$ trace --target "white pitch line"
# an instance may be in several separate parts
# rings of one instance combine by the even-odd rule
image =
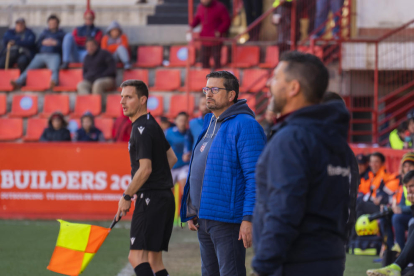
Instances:
[[[116,275],[119,276],[134,276],[135,274],[135,273],[130,263],[126,263],[128,264]]]

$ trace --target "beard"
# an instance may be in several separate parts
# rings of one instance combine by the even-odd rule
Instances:
[[[209,111],[210,109],[210,111],[222,109],[225,106],[218,105],[215,100],[211,99],[208,100],[212,102],[207,102],[206,104]]]
[[[283,110],[285,106],[287,101],[286,98],[282,97],[274,97],[274,109],[275,113],[281,113]]]

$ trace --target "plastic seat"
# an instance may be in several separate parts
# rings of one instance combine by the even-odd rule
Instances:
[[[175,119],[178,114],[179,113],[183,111],[188,112],[187,107],[187,95],[172,95],[170,99],[170,105],[169,110],[168,117],[172,119]],[[194,96],[190,95],[189,98],[189,114],[193,114],[194,108]]]
[[[102,114],[102,117],[109,118],[116,118],[122,115],[122,111],[121,104],[120,105],[121,98],[119,94],[114,94],[110,95],[107,95],[106,102],[106,112]]]
[[[101,112],[101,95],[78,95],[76,99],[75,108],[74,112],[72,113],[71,118],[80,118],[85,112],[89,111],[92,115],[96,116],[100,114]]]
[[[131,70],[124,70],[123,75],[123,82],[127,80],[131,80],[132,79],[136,80],[140,80],[144,82],[148,87],[149,83],[148,70],[144,69],[135,69]],[[118,91],[120,91],[123,89],[119,88],[118,87]]]
[[[207,82],[206,77],[211,72],[210,69],[202,69],[200,70],[190,70],[189,75],[187,78],[186,83],[188,80],[189,84],[189,87],[190,91],[199,92],[201,92],[203,87],[205,87]],[[182,91],[186,91],[187,87],[187,83],[179,90]]]
[[[175,91],[179,89],[181,85],[181,71],[177,69],[160,69],[155,71],[155,82],[154,87],[149,88],[152,91]]]
[[[54,91],[58,92],[63,91],[67,91],[76,92],[77,90],[77,84],[83,80],[82,71],[82,69],[72,69],[68,70],[60,70],[59,73],[59,86],[54,87],[53,90]]]
[[[252,109],[255,113],[256,111],[256,96],[255,94],[251,94],[243,93],[239,95],[238,99],[245,99],[247,100],[247,104],[251,110]]]
[[[270,46],[266,48],[266,51],[265,62],[258,65],[260,66],[258,67],[263,68],[272,69],[276,67],[279,61],[279,48],[276,46]]]
[[[154,67],[161,66],[163,61],[163,47],[161,46],[139,46],[137,52],[137,62],[136,66],[139,67]]]
[[[45,128],[47,127],[48,123],[48,119],[42,118],[29,118],[27,122],[26,136],[22,139],[25,141],[39,141],[40,138]]]
[[[16,80],[20,75],[20,70],[18,69],[10,69],[8,70],[0,70],[0,91],[3,91],[8,92],[13,91],[13,87],[10,82],[13,80]]]
[[[83,63],[79,62],[80,63],[69,63],[69,68],[82,68],[83,67]]]
[[[19,95],[14,95],[12,101],[12,109],[10,115],[9,113],[9,117],[30,117],[36,115],[38,111],[38,97],[35,95],[27,95],[21,94]]]
[[[267,70],[265,69],[247,69],[243,71],[243,78],[242,85],[240,88],[240,92],[251,92],[256,93],[263,90],[265,88],[269,75]]]
[[[7,110],[7,98],[5,94],[0,94],[0,116],[6,114]]]
[[[111,118],[101,118],[97,117],[99,118],[95,118],[95,126],[102,131],[106,140],[111,139],[112,139],[112,133],[114,122],[115,121]]]
[[[0,141],[9,141],[18,139],[22,137],[23,133],[23,120],[20,118],[0,118]]]
[[[170,50],[169,63],[168,67],[183,67],[187,66],[187,59],[189,58],[190,65],[194,65],[195,61],[195,48],[190,46],[189,47],[187,51],[187,46],[171,46]]]
[[[163,115],[163,97],[161,96],[150,96],[148,99],[147,108],[149,112],[150,112],[152,116],[159,116]]]
[[[51,80],[52,71],[48,69],[35,69],[31,70],[28,70],[26,82],[26,86],[24,86],[20,89],[23,91],[45,91],[49,89]]]
[[[44,96],[44,100],[43,111],[40,115],[40,117],[45,118],[49,118],[51,114],[58,111],[65,115],[65,116],[69,114],[70,110],[70,103],[69,96],[67,95],[53,94],[49,94]]]
[[[234,59],[231,66],[242,68],[247,68],[255,66],[259,64],[260,58],[260,48],[257,46],[237,46],[236,48],[236,52],[234,56],[235,60]]]

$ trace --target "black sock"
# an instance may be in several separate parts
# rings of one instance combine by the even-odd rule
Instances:
[[[154,275],[151,268],[150,264],[147,261],[146,263],[142,263],[134,268],[135,274],[138,276],[152,276]]]
[[[169,276],[169,275],[166,269],[159,271],[155,273],[155,276]]]

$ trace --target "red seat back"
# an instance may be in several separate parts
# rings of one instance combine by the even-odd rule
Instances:
[[[114,120],[111,118],[95,118],[95,126],[102,131],[106,140],[111,139],[112,137],[112,131],[114,123]]]
[[[120,105],[121,98],[119,94],[113,94],[111,95],[107,95],[106,102],[106,112],[103,114],[105,118],[106,117],[116,118],[122,115],[122,111],[121,104]]]
[[[169,117],[175,119],[175,118],[178,114],[179,113],[183,111],[188,112],[187,107],[187,103],[188,103],[187,99],[187,95],[172,95],[170,99]],[[190,95],[189,98],[189,114],[193,114],[194,112],[194,96]]]
[[[236,49],[235,60],[233,60],[233,63],[237,66],[243,67],[245,68],[254,66],[258,64],[260,60],[260,48],[257,46],[237,46]]]
[[[43,110],[42,117],[48,118],[51,114],[58,111],[62,113],[64,115],[68,115],[70,111],[70,104],[69,97],[68,95],[52,94],[48,94],[44,96],[44,105]]]
[[[7,111],[7,98],[5,94],[0,94],[0,115],[4,115]]]
[[[163,69],[160,69],[155,71],[155,83],[154,87],[151,88],[151,90],[156,91],[172,91],[177,90],[180,88],[181,84],[181,74],[180,70],[176,69],[171,69],[167,70]]]
[[[132,70],[124,70],[123,75],[123,81],[134,79],[135,80],[140,80],[144,82],[148,87],[149,79],[148,74],[148,70],[144,69],[134,69]]]
[[[36,115],[38,111],[38,99],[36,95],[30,95],[18,94],[20,95],[15,95],[13,96],[12,105],[12,109],[10,115],[12,117],[30,117]]]
[[[275,46],[270,46],[266,48],[266,52],[265,63],[270,65],[271,67],[269,68],[276,67],[279,61],[279,47]]]
[[[188,47],[188,50],[186,46],[171,46],[170,51],[169,62],[170,62],[169,66],[174,67],[183,67],[187,65],[187,59],[189,58],[190,65],[194,65],[195,61],[195,48],[191,46]]]
[[[268,71],[264,69],[247,69],[243,71],[242,91],[240,92],[253,92],[255,93],[260,91],[264,88],[265,88],[267,80],[268,80]]]
[[[73,115],[75,117],[81,117],[85,112],[89,111],[92,115],[96,116],[100,114],[101,112],[101,95],[78,95],[76,99],[75,108]]]
[[[27,126],[26,135],[24,138],[25,141],[38,141],[40,138],[45,128],[47,127],[48,123],[48,119],[42,118],[29,118],[27,122]]]
[[[83,80],[82,71],[82,69],[72,69],[68,70],[60,70],[59,73],[59,86],[54,87],[53,91],[76,91],[77,89],[77,84]]]
[[[255,113],[256,109],[256,96],[255,94],[251,94],[243,93],[239,95],[238,99],[245,99],[247,100],[247,104],[251,110],[252,109]]]
[[[18,69],[10,69],[8,70],[0,70],[0,91],[13,91],[13,87],[10,82],[10,81],[15,80],[20,76],[20,70]]]
[[[147,108],[150,113],[151,111],[152,116],[159,116],[163,115],[163,97],[161,96],[150,96],[148,99]]]
[[[210,69],[202,69],[200,70],[190,70],[189,76],[188,76],[187,80],[189,83],[190,91],[199,92],[201,92],[203,87],[207,86],[206,85],[207,79],[206,81],[206,76],[211,72]],[[185,90],[186,86],[186,84],[184,87]]]
[[[137,52],[137,66],[140,67],[154,67],[162,65],[163,59],[163,47],[161,46],[139,46]]]
[[[50,84],[52,72],[48,69],[30,69],[32,70],[28,70],[26,82],[26,86],[22,87],[21,91],[44,91],[50,88]]]
[[[23,120],[20,118],[0,118],[0,141],[6,141],[15,140],[21,138],[23,134]]]

